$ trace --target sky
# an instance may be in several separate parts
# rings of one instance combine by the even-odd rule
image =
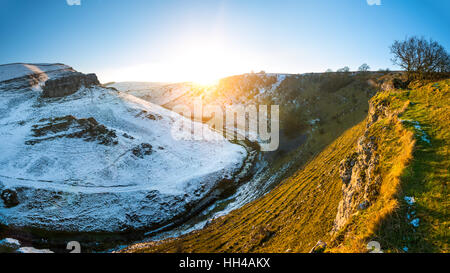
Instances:
[[[24,62],[29,63],[65,63],[84,73],[96,73],[101,82],[138,81],[168,82],[185,81],[208,82],[221,77],[262,70],[273,73],[298,73],[317,72],[349,66],[354,71],[364,62],[374,70],[385,68],[395,69],[390,60],[389,46],[396,39],[400,40],[412,35],[422,36],[436,40],[450,52],[450,0],[440,0],[273,0],[106,0],[0,0],[0,63]]]

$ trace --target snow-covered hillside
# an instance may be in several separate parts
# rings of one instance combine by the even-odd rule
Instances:
[[[0,65],[0,82],[9,81],[7,80],[17,79],[26,76],[31,76],[36,74],[45,73],[48,77],[55,73],[55,76],[60,75],[64,71],[75,71],[70,67],[63,64],[31,64],[16,63],[10,64]]]
[[[169,108],[178,103],[182,103],[188,105],[192,100],[200,98],[204,100],[204,103],[214,103],[219,105],[248,104],[255,101],[251,101],[241,93],[254,92],[255,99],[265,96],[272,96],[277,88],[290,74],[283,74],[266,73],[262,74],[246,74],[224,78],[216,84],[207,86],[198,85],[191,82],[172,83],[136,82],[120,82],[108,84],[108,87],[113,87],[118,90],[146,100],[159,105],[165,105]]]
[[[112,87],[120,91],[146,100],[158,105],[164,105],[172,101],[173,101],[187,93],[192,89],[192,83],[174,83],[170,84],[166,83],[139,82],[138,82],[121,82],[117,83],[113,83],[108,85],[108,87]]]
[[[171,132],[173,123],[185,118],[156,105],[130,95],[98,86],[87,88],[83,87],[73,95],[57,98],[43,98],[40,87],[49,78],[57,78],[73,71],[70,67],[62,65],[34,65],[17,64],[0,66],[0,191],[4,202],[0,202],[0,223],[20,227],[35,227],[49,230],[70,231],[120,231],[131,229],[157,227],[185,214],[210,194],[221,180],[232,177],[240,169],[247,154],[242,146],[232,144],[221,137],[219,141],[177,141],[172,138]],[[25,88],[22,78],[37,75],[29,67],[41,69],[37,88],[35,81]],[[211,130],[204,128],[205,133],[216,134]],[[14,84],[15,80],[21,84]]]
[[[264,73],[251,73],[241,75],[233,76],[221,79],[217,84],[209,85],[201,85],[189,82],[166,84],[147,82],[124,82],[114,83],[107,85],[128,94],[138,97],[155,104],[161,105],[168,109],[172,109],[180,105],[186,106],[192,111],[184,113],[189,117],[193,116],[195,120],[201,121],[205,119],[202,111],[194,111],[194,102],[201,101],[204,105],[216,105],[222,108],[223,112],[227,110],[233,111],[237,113],[241,109],[245,109],[246,106],[253,105],[266,104],[269,98],[275,99],[280,95],[276,91],[282,82],[288,77],[293,75],[288,74]],[[242,136],[249,135],[251,140],[255,140],[264,145],[259,137],[258,132],[246,127],[247,123],[236,126],[224,126],[228,133],[236,133]],[[255,125],[258,121],[253,120]]]

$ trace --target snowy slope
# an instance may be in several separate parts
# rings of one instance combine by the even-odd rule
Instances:
[[[159,105],[164,105],[172,101],[173,101],[187,93],[192,89],[192,83],[174,83],[170,84],[164,83],[140,82],[120,82],[108,85],[108,87],[113,87],[120,91],[146,100]]]
[[[0,82],[6,81],[23,77],[35,74],[44,73],[48,75],[54,72],[60,73],[65,70],[68,71],[73,71],[72,67],[62,64],[31,64],[16,63],[10,64],[0,65]]]
[[[268,73],[254,73],[228,77],[221,80],[216,84],[208,86],[203,86],[188,82],[180,83],[166,84],[147,82],[122,82],[114,83],[109,86],[131,95],[138,97],[155,104],[161,105],[171,110],[174,106],[183,105],[189,107],[191,111],[188,115],[199,113],[204,113],[195,111],[193,101],[201,100],[204,105],[219,105],[223,110],[228,109],[232,111],[239,112],[237,109],[245,109],[246,106],[253,105],[266,104],[266,100],[269,96],[275,98],[277,94],[276,90],[286,78],[293,75],[288,74]],[[243,126],[237,128],[231,127],[225,127],[228,132],[237,134],[244,136],[248,133],[252,140],[256,140],[261,144],[265,143],[260,138],[257,131],[249,130],[244,123]],[[203,116],[193,116],[197,120],[202,120]],[[250,97],[248,93],[252,93]]]
[[[53,79],[75,72],[71,67],[63,64],[33,64],[15,63],[13,64],[8,64],[0,65],[0,89],[6,90],[31,88],[37,90],[41,89],[42,85],[49,79]]]
[[[243,147],[231,143],[216,135],[219,141],[177,141],[172,138],[171,130],[174,123],[184,118],[158,106],[130,95],[101,87],[83,88],[73,95],[58,99],[41,99],[41,91],[34,89],[8,89],[0,84],[0,193],[8,188],[17,192],[19,202],[18,206],[8,207],[0,201],[0,220],[2,224],[24,227],[36,227],[50,230],[73,231],[121,231],[129,229],[154,227],[168,223],[189,211],[189,207],[195,205],[208,195],[222,179],[230,177],[240,169],[247,152]],[[76,137],[80,126],[75,123],[60,131],[56,120],[68,121],[92,118],[108,132],[114,131],[114,143],[104,144],[84,136]],[[15,66],[0,66],[1,79],[11,80],[26,73]],[[152,146],[148,154],[139,152],[143,144]],[[205,127],[204,133],[216,134]],[[63,68],[61,73],[67,73],[67,69]]]

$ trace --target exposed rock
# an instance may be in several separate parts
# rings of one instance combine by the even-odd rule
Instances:
[[[399,74],[401,75],[393,75],[395,76],[389,75],[383,79],[380,85],[382,91],[388,91],[396,89],[405,89],[409,87],[410,81],[406,79],[405,75]]]
[[[82,86],[89,87],[93,85],[98,85],[100,84],[95,74],[85,74],[78,72],[68,73],[65,75],[55,79],[51,79],[46,81],[43,88],[43,92],[42,96],[47,98],[60,97],[70,95],[78,91]]]
[[[152,120],[160,120],[163,118],[160,115],[156,114],[149,113],[148,111],[144,110],[140,111],[136,116],[137,117],[146,118]]]
[[[355,152],[354,154],[353,154],[347,158],[341,161],[340,164],[339,168],[340,178],[342,179],[343,183],[347,184],[350,182],[352,173],[352,169],[355,164],[357,155]]]
[[[1,194],[1,197],[4,203],[6,208],[9,208],[17,206],[19,203],[18,197],[16,191],[9,189],[5,189],[7,190],[3,190]]]
[[[385,117],[389,115],[388,105],[386,101],[382,101],[375,105],[371,103],[369,106],[368,117],[368,119],[366,124],[366,128],[368,128],[373,124],[378,121],[379,117]]]
[[[152,153],[152,145],[151,145],[147,143],[143,143],[138,146],[132,149],[132,153],[137,157],[142,158],[144,158],[144,156],[149,155]]]
[[[124,134],[122,136],[129,139],[133,140],[134,138],[134,137],[126,133],[122,133]]]
[[[370,204],[370,201],[376,198],[381,179],[377,176],[378,154],[376,153],[377,145],[374,138],[368,138],[364,136],[359,139],[357,147],[357,151],[348,158],[342,161],[340,172],[344,183],[342,187],[343,197],[339,204],[337,215],[334,224],[333,232],[342,228],[353,213],[360,209],[367,209]]]
[[[394,114],[388,110],[387,102],[382,100],[377,102],[371,102],[370,104],[366,126],[366,129],[362,137],[359,138],[355,152],[345,159],[340,162],[340,176],[343,181],[342,191],[343,197],[339,204],[337,214],[334,223],[333,231],[335,232],[341,229],[355,212],[359,210],[366,210],[376,200],[381,184],[381,177],[378,170],[379,158],[377,151],[378,147],[376,137],[369,135],[369,128],[381,118],[389,117]]]
[[[33,135],[35,139],[26,141],[26,145],[33,145],[40,142],[57,138],[80,138],[91,142],[96,141],[100,144],[109,146],[118,144],[116,132],[107,128],[103,125],[98,123],[95,119],[91,117],[86,119],[78,119],[70,115],[62,117],[45,119],[41,120],[42,124],[33,125]]]

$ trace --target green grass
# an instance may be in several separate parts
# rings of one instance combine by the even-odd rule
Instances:
[[[450,232],[450,197],[448,187],[450,179],[450,157],[449,153],[450,141],[450,100],[449,80],[430,84],[397,94],[397,98],[412,102],[402,115],[400,119],[415,121],[420,124],[420,129],[416,128],[412,122],[403,122],[404,126],[415,135],[416,144],[412,162],[401,176],[402,190],[399,195],[400,205],[398,210],[381,228],[378,234],[387,251],[402,252],[405,247],[411,252],[449,252]],[[415,203],[411,206],[404,200],[405,196],[414,197]],[[416,218],[420,219],[419,225],[416,229],[410,222]],[[423,139],[425,133],[430,143]]]
[[[448,151],[450,144],[450,106],[449,79],[438,83],[429,84],[423,87],[414,87],[410,90],[402,90],[380,93],[372,99],[373,103],[389,105],[389,109],[399,115],[380,120],[371,127],[371,133],[382,139],[380,150],[380,166],[383,177],[382,188],[378,200],[366,211],[359,213],[352,218],[348,225],[335,239],[333,248],[328,251],[345,252],[365,252],[367,242],[373,240],[380,242],[382,250],[386,252],[449,252],[449,213],[450,209],[448,188],[450,164]],[[408,204],[404,197],[414,197],[416,203]],[[415,227],[412,223],[413,219],[419,219],[419,226]]]

